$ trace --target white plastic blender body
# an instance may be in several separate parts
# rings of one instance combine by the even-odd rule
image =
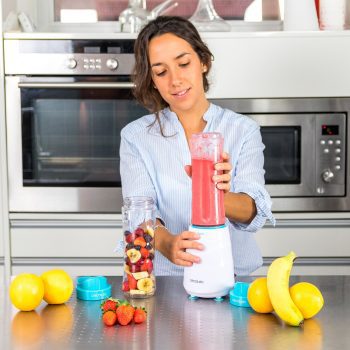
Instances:
[[[230,289],[234,286],[234,267],[231,242],[229,229],[225,224],[226,219],[225,215],[224,200],[224,195],[223,191],[218,189],[213,181],[213,176],[221,173],[215,170],[215,164],[222,161],[222,156],[224,139],[220,133],[216,132],[205,132],[203,133],[193,134],[190,139],[190,146],[192,166],[192,224],[189,228],[190,231],[198,233],[200,236],[199,242],[203,244],[204,250],[187,249],[186,252],[200,257],[201,263],[195,263],[190,267],[184,267],[184,287],[188,294],[193,297],[212,298],[221,298],[229,293]]]
[[[195,263],[190,267],[185,267],[183,284],[186,291],[191,297],[212,298],[220,298],[228,294],[234,285],[234,267],[231,242],[229,230],[226,225],[213,227],[200,227],[191,225],[189,228],[190,231],[198,233],[200,236],[199,242],[203,244],[205,248],[201,251],[197,250],[187,249],[187,252],[200,257],[201,263]]]

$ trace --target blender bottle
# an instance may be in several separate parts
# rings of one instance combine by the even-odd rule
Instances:
[[[189,227],[189,231],[198,233],[200,237],[199,242],[203,244],[205,250],[186,249],[187,252],[200,258],[200,263],[195,263],[189,267],[185,267],[183,284],[186,291],[192,298],[214,298],[219,301],[227,294],[234,284],[234,266],[231,241],[229,228],[226,224],[225,210],[224,205],[224,191],[218,189],[212,179],[215,174],[220,174],[215,169],[215,164],[222,161],[223,143],[223,138],[220,133],[214,132],[193,134],[190,140],[190,146],[192,162],[192,223]]]
[[[122,286],[122,290],[126,298],[144,298],[154,295],[156,288],[156,281],[153,269],[153,265],[155,252],[154,241],[155,209],[154,200],[150,197],[143,197],[128,197],[124,199],[122,210],[124,245],[124,270]]]
[[[192,160],[192,225],[199,226],[217,226],[225,224],[224,195],[223,191],[218,189],[212,179],[213,175],[223,173],[215,170],[215,164],[222,161],[223,143],[223,138],[221,134],[217,132],[209,132],[205,133],[193,134],[190,140],[190,148]]]

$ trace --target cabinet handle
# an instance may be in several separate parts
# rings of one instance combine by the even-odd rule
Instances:
[[[11,228],[118,228],[116,229],[122,228],[122,221],[93,221],[89,222],[83,221],[70,221],[48,220],[11,220],[10,222]]]

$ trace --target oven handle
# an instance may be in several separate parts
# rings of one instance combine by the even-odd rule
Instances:
[[[19,88],[60,88],[85,89],[92,88],[103,89],[107,88],[124,89],[132,89],[135,85],[131,82],[104,82],[106,83],[98,82],[91,82],[87,83],[83,82],[61,83],[37,82],[19,82],[18,85]]]

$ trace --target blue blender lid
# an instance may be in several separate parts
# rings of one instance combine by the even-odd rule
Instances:
[[[77,278],[77,282],[76,291],[78,299],[87,300],[100,300],[108,298],[111,296],[111,285],[107,283],[107,278],[103,276],[83,276]]]
[[[250,285],[249,283],[241,282],[236,282],[233,289],[229,292],[230,298],[230,303],[233,305],[243,307],[250,307],[250,305],[248,301],[247,296],[248,289]]]

